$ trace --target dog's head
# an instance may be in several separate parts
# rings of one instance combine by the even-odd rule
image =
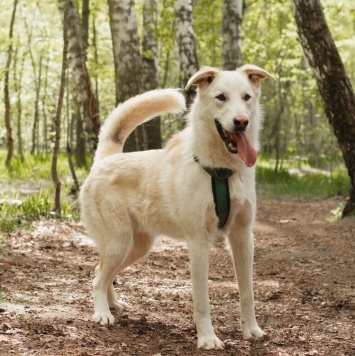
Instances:
[[[234,71],[221,71],[212,67],[204,67],[190,78],[184,90],[188,90],[191,86],[198,86],[198,96],[195,102],[192,110],[197,110],[196,115],[199,119],[198,125],[199,129],[206,132],[207,128],[203,128],[203,126],[213,127],[214,132],[224,143],[226,149],[232,154],[238,154],[247,166],[253,166],[256,160],[256,154],[257,136],[260,118],[259,109],[260,81],[266,77],[275,79],[271,74],[255,65],[247,64]]]

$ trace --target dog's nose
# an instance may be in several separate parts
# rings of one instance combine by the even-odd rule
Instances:
[[[248,125],[249,124],[249,120],[245,117],[243,116],[239,116],[234,119],[234,123],[236,131],[244,131]]]

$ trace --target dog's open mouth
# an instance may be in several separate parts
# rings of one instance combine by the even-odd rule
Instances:
[[[239,154],[240,158],[244,161],[247,167],[252,167],[255,163],[257,158],[257,154],[255,149],[251,145],[247,137],[244,132],[232,132],[225,130],[217,119],[215,119],[215,125],[220,137],[224,143],[226,147],[229,152],[235,154]]]

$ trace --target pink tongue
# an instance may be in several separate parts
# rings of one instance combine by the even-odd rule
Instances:
[[[255,163],[257,159],[257,155],[256,150],[252,147],[244,133],[239,133],[235,135],[235,137],[238,145],[237,147],[239,156],[245,163],[247,167],[252,167]]]

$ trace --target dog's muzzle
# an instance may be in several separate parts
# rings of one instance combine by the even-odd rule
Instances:
[[[256,150],[252,146],[249,141],[247,136],[245,134],[246,128],[250,122],[246,120],[242,123],[238,123],[238,125],[234,133],[224,129],[220,122],[215,118],[215,123],[217,131],[220,137],[224,143],[227,150],[231,153],[235,154],[239,154],[239,156],[245,163],[247,167],[251,167],[255,164],[257,156]]]
[[[234,137],[235,135],[224,129],[220,123],[216,118],[215,120],[215,124],[220,137],[224,142],[226,147],[228,151],[234,154],[237,154],[238,152],[238,145],[237,140],[233,139],[233,135]]]

